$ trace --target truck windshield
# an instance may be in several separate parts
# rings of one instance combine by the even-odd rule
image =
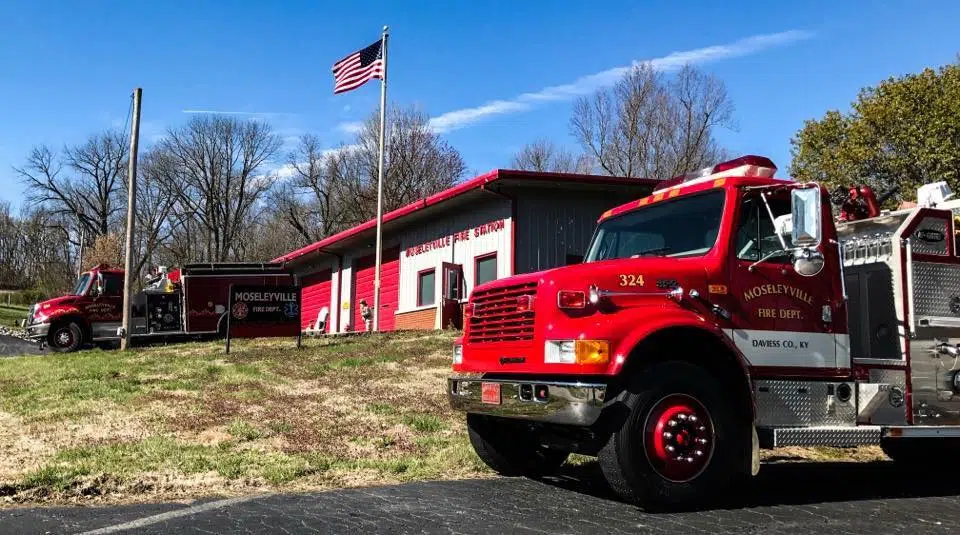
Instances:
[[[660,256],[675,257],[704,255],[713,248],[719,231],[725,196],[724,189],[715,189],[707,192],[651,205],[608,220],[601,223],[591,244],[585,262],[623,258],[635,258],[645,256]]]
[[[84,273],[78,280],[74,288],[70,293],[72,295],[83,295],[84,292],[90,280],[90,273]]]

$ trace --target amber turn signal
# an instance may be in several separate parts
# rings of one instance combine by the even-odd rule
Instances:
[[[605,364],[609,362],[609,345],[607,341],[601,340],[575,340],[575,348],[576,362],[579,364]]]

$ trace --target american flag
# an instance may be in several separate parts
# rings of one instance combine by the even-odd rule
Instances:
[[[382,54],[382,39],[373,44],[340,60],[334,64],[332,69],[335,79],[334,93],[336,94],[352,90],[362,85],[370,79],[383,79],[384,65]]]

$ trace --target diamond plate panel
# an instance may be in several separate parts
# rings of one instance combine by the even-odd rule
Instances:
[[[869,383],[878,383],[896,385],[901,387],[905,386],[905,370],[884,369],[872,368],[869,371]]]
[[[921,221],[918,227],[913,233],[911,237],[911,242],[914,253],[945,255],[947,254],[947,237],[949,236],[947,226],[947,221],[941,218],[927,217]],[[931,238],[942,237],[943,239],[934,242]]]
[[[797,381],[764,380],[755,382],[755,396],[757,407],[757,426],[853,426],[856,422],[856,409],[853,396],[846,402],[839,401],[833,393],[840,383]]]
[[[948,317],[955,318],[960,317],[960,293],[960,265],[924,262],[914,262],[914,305],[917,318],[928,317]],[[954,305],[958,312],[951,311],[951,303],[955,297],[958,301]]]
[[[861,424],[878,425],[906,425],[906,417],[905,386],[906,374],[904,370],[879,369],[869,369],[869,383],[857,383],[857,389],[858,393],[857,400],[858,409],[857,422]]]
[[[864,445],[879,444],[881,436],[881,426],[863,426],[861,427],[827,427],[783,428],[758,430],[762,444],[766,447],[772,448],[792,446],[808,447],[817,446],[850,447]]]

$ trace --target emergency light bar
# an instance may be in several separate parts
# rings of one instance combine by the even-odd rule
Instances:
[[[661,181],[653,190],[654,192],[681,186],[684,186],[730,176],[772,178],[777,170],[776,166],[769,158],[752,155],[747,155],[693,172]]]

